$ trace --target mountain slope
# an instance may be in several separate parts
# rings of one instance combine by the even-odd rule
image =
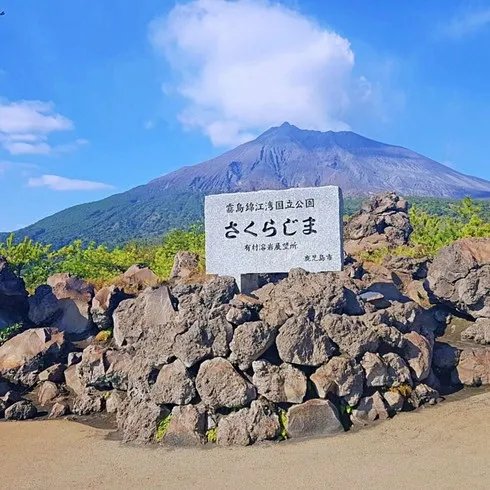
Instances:
[[[465,175],[405,148],[380,143],[350,132],[331,132],[305,131],[286,123],[279,127],[270,129],[254,140],[244,144],[216,158],[200,164],[183,168],[123,193],[98,201],[73,207],[55,214],[17,232],[18,237],[29,236],[37,240],[59,246],[78,238],[113,244],[128,240],[158,236],[172,228],[184,226],[202,218],[204,194],[327,185],[335,184],[342,188],[345,196],[360,197],[386,190],[394,190],[405,196],[425,196],[457,199],[469,195],[475,198],[490,198],[490,182]]]

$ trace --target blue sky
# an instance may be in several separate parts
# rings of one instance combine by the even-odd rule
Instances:
[[[177,168],[208,159],[284,120],[308,129],[349,129],[383,142],[405,146],[463,172],[490,179],[490,1],[421,1],[401,2],[354,0],[288,0],[277,4],[259,0],[196,0],[192,2],[108,0],[0,0],[0,9],[7,13],[0,18],[0,163],[0,188],[3,203],[0,230],[16,229],[69,206],[121,192]]]

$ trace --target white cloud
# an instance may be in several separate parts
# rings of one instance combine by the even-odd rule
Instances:
[[[113,186],[104,183],[92,181],[80,180],[67,178],[55,175],[43,175],[40,177],[33,177],[28,180],[28,187],[46,187],[52,190],[59,191],[91,191],[112,189]]]
[[[12,102],[0,98],[0,145],[12,155],[45,155],[57,152],[72,151],[80,146],[78,140],[67,145],[52,146],[47,140],[51,133],[74,130],[74,125],[71,120],[56,112],[53,104],[35,100]]]
[[[462,12],[455,16],[448,22],[440,25],[439,28],[438,33],[444,37],[448,37],[457,39],[469,35],[474,34],[483,29],[490,27],[490,8],[486,8],[486,9]]]
[[[301,127],[322,130],[339,130],[349,128],[343,117],[352,103],[351,91],[356,82],[352,78],[354,55],[348,40],[295,11],[279,4],[258,0],[194,0],[189,3],[176,5],[167,17],[155,20],[150,26],[150,39],[155,49],[165,57],[180,78],[178,91],[188,102],[178,119],[187,127],[200,128],[217,145],[228,146],[242,142],[258,132],[287,120]]]
[[[7,171],[13,171],[20,170],[21,175],[27,175],[34,169],[38,169],[37,165],[31,164],[30,163],[16,162],[8,160],[0,160],[0,177],[3,177]]]

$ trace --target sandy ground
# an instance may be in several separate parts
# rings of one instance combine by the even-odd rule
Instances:
[[[66,421],[47,421],[16,423],[0,423],[0,488],[9,489],[166,489],[243,489],[254,488],[309,489],[313,488],[354,489],[486,489],[490,488],[490,393],[486,392],[461,400],[447,402],[415,412],[402,414],[389,421],[361,431],[328,438],[242,448],[176,449],[131,447],[107,438],[108,431]]]

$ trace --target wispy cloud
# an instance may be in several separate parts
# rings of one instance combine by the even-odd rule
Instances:
[[[74,130],[74,124],[70,119],[56,112],[53,104],[35,100],[26,100],[14,102],[0,99],[0,145],[12,155],[46,155],[59,152],[72,151],[80,146],[77,142],[86,140],[80,140],[64,145],[52,146],[47,140],[52,133]]]
[[[490,27],[490,8],[484,8],[486,9],[461,11],[448,21],[439,25],[438,32],[440,36],[448,38],[459,39],[469,35],[474,34],[482,30]]]
[[[99,182],[83,180],[73,179],[63,177],[55,175],[43,175],[39,177],[33,177],[28,180],[28,187],[45,187],[57,191],[93,191],[113,189],[114,186]]]
[[[259,131],[287,120],[305,128],[330,130],[348,129],[344,116],[352,101],[354,55],[349,40],[296,11],[277,3],[261,0],[194,0],[189,3],[176,5],[167,17],[155,20],[150,27],[150,39],[155,49],[165,57],[180,78],[177,92],[189,102],[179,118],[186,128],[200,128],[217,146],[228,146],[243,142]]]
[[[37,165],[28,163],[11,161],[9,160],[0,160],[0,177],[4,176],[6,172],[15,171],[20,171],[21,174],[25,176],[29,174],[33,170],[37,169],[38,167]]]

